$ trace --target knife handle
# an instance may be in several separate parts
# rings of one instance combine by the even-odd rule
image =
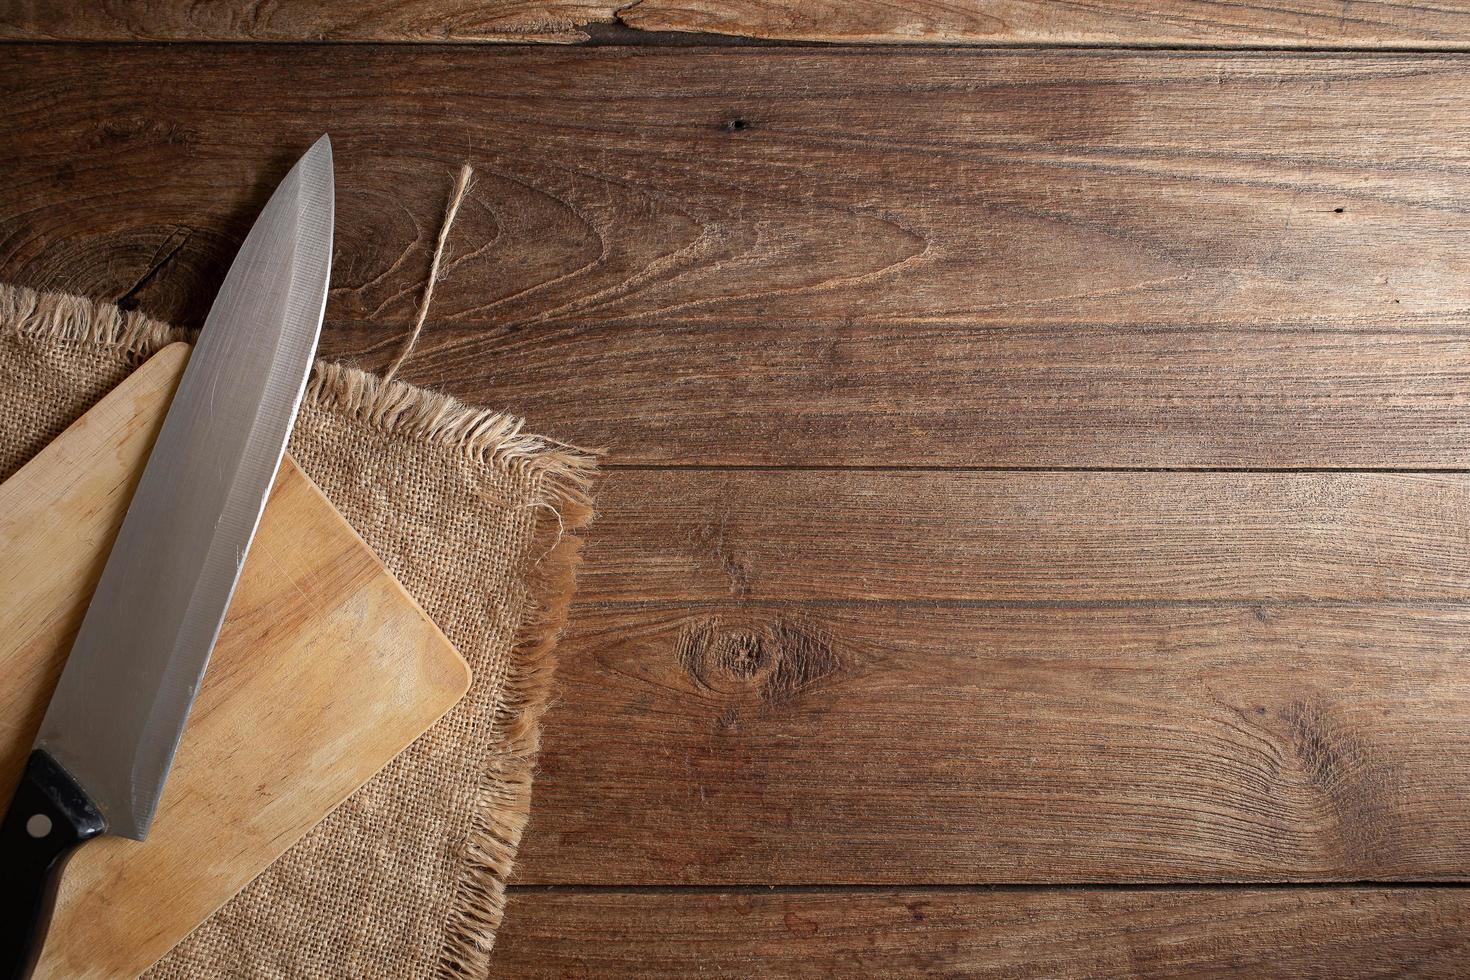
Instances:
[[[30,754],[23,776],[0,827],[0,977],[18,980],[29,976],[37,962],[66,858],[79,844],[106,831],[106,820],[77,783],[45,750],[37,749]]]

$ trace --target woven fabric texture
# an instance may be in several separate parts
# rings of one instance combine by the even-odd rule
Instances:
[[[482,977],[488,970],[488,955],[503,912],[504,887],[529,810],[531,772],[552,668],[552,648],[569,600],[579,545],[574,533],[589,520],[593,457],[579,450],[523,433],[519,419],[464,406],[446,397],[337,365],[317,364],[291,442],[289,451],[457,647],[475,672],[471,690],[458,706],[152,968],[151,978],[264,977]],[[145,316],[75,297],[0,285],[0,480],[14,471],[158,348],[182,334]]]

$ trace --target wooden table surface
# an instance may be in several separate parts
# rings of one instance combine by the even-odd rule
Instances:
[[[493,962],[500,976],[1470,976],[1470,98],[1470,3],[1190,2],[683,0],[352,0],[338,4],[0,2],[0,279],[106,298],[196,325],[253,215],[298,152],[330,130],[338,166],[337,251],[323,352],[381,369],[411,320],[453,171],[467,159],[478,175],[454,231],[430,326],[403,377],[525,415],[536,430],[609,451],[516,882]]]

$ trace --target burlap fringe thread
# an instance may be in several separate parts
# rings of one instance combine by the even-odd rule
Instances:
[[[516,652],[491,732],[499,749],[482,778],[479,799],[439,963],[441,978],[485,977],[493,938],[504,914],[505,886],[529,814],[532,774],[554,668],[553,645],[564,624],[581,541],[567,532],[582,528],[591,520],[590,486],[596,470],[596,455],[524,432],[522,420],[504,413],[471,408],[450,397],[397,381],[386,381],[350,366],[317,361],[304,397],[316,406],[353,417],[380,430],[449,447],[491,465],[510,465],[536,478],[540,490],[534,536],[536,560],[528,575],[532,606],[517,637]],[[53,342],[83,344],[122,351],[140,363],[168,343],[190,339],[188,333],[133,311],[71,295],[0,285],[0,321],[22,336]]]

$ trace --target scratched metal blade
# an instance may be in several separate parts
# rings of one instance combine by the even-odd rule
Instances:
[[[292,428],[318,342],[328,283],[334,208],[331,146],[323,136],[279,185],[241,247],[207,318],[126,516],[35,742],[77,779],[108,820],[109,832],[142,841],[148,832],[172,760]]]

